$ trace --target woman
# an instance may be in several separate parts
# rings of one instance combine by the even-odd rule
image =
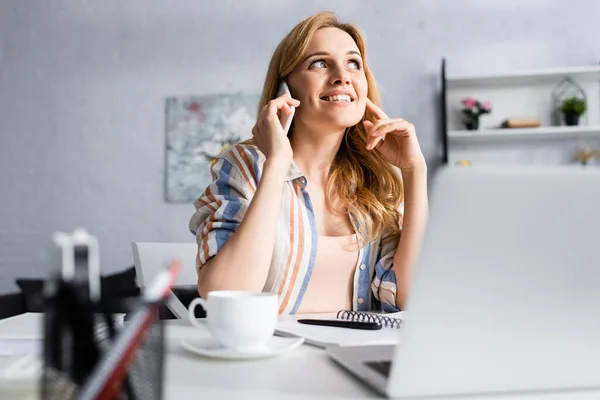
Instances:
[[[196,210],[189,223],[198,243],[198,291],[203,298],[212,290],[237,290],[268,291],[279,294],[279,313],[331,312],[346,309],[361,311],[397,311],[403,308],[427,218],[427,200],[426,165],[413,125],[402,119],[391,119],[377,106],[379,99],[375,81],[367,65],[363,37],[354,26],[340,23],[334,13],[321,12],[299,23],[279,44],[270,62],[251,141],[239,144],[221,154],[211,166],[213,181],[194,203]],[[278,119],[279,112],[290,113],[290,106],[297,107],[287,138]],[[275,97],[282,79],[288,83],[292,96]]]

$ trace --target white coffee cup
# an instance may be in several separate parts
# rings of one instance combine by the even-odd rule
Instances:
[[[193,299],[188,308],[188,315],[192,325],[202,328],[207,327],[212,336],[225,347],[241,352],[251,352],[264,350],[267,342],[272,336],[276,327],[278,316],[278,303],[276,294],[265,292],[239,291],[210,291],[206,300],[199,298]],[[200,303],[207,313],[206,325],[199,323],[196,319],[194,311]]]

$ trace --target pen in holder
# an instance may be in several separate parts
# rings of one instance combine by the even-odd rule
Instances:
[[[156,400],[162,399],[164,343],[164,329],[158,314],[159,307],[164,304],[181,266],[179,260],[173,260],[146,288],[140,297],[117,302],[119,307],[125,309],[129,319],[117,332],[110,309],[115,306],[115,299],[102,295],[99,262],[98,240],[81,229],[70,234],[57,233],[53,236],[52,269],[45,286],[45,299],[43,368],[40,397],[44,400],[87,400],[110,399],[129,400],[133,399]]]
[[[57,233],[53,234],[52,261],[50,276],[45,285],[44,345],[43,349],[44,371],[42,389],[49,389],[46,380],[50,375],[53,379],[60,374],[76,385],[82,384],[92,371],[100,357],[100,351],[95,336],[96,323],[95,314],[100,298],[99,252],[97,239],[83,230],[75,230],[73,234]]]

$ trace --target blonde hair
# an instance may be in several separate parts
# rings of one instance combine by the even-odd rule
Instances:
[[[400,217],[398,209],[403,199],[403,185],[399,174],[378,151],[366,151],[366,132],[361,120],[358,124],[348,128],[331,168],[326,189],[327,204],[335,212],[343,212],[333,208],[330,193],[336,193],[343,208],[348,210],[360,244],[364,246],[379,239],[383,235],[399,235],[400,231],[399,221]],[[276,97],[280,81],[288,76],[301,61],[316,31],[322,28],[335,27],[347,33],[354,39],[363,59],[364,71],[368,85],[368,98],[379,106],[379,95],[376,82],[366,62],[365,42],[358,28],[350,24],[341,23],[336,14],[329,12],[319,12],[297,24],[276,48],[270,62],[258,108],[258,113],[271,100]],[[363,118],[373,122],[375,119],[367,109]]]

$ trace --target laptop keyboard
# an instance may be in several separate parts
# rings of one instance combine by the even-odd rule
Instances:
[[[366,365],[371,368],[378,372],[387,378],[388,377],[389,377],[391,366],[391,361],[379,361],[377,362],[365,362],[365,366]]]

